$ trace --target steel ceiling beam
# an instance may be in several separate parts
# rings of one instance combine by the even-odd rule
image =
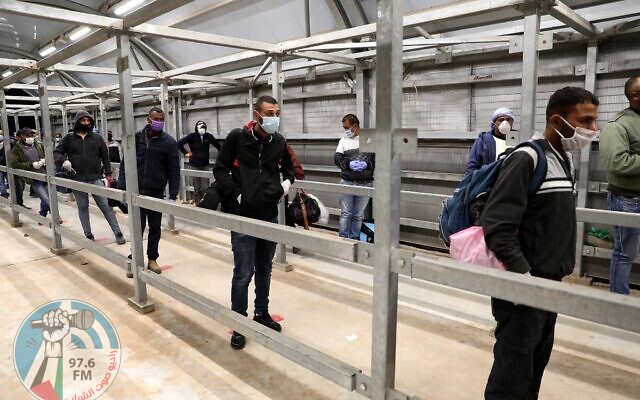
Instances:
[[[309,59],[324,61],[341,64],[356,66],[360,66],[361,62],[354,58],[342,55],[339,55],[314,51],[297,51],[290,54],[297,57]]]
[[[67,0],[21,0],[22,2],[31,3],[50,6],[73,11],[91,14],[100,14],[99,10],[97,10],[89,6],[79,3],[75,1]]]
[[[22,1],[8,0],[2,0],[0,3],[0,10],[11,14],[32,17],[42,19],[67,23],[77,25],[81,20],[84,25],[96,27],[105,28],[122,29],[123,25],[123,20],[94,14],[87,18],[87,13],[62,9],[57,7],[45,6],[38,4],[27,3]]]
[[[555,4],[550,7],[548,11],[549,14],[558,20],[564,23],[568,26],[585,35],[591,37],[602,33],[602,30],[598,28],[575,11],[559,0],[554,0]]]

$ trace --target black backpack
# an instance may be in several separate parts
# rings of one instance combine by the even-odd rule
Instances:
[[[298,189],[295,197],[288,208],[289,217],[298,225],[302,226],[306,229],[308,229],[310,224],[317,222],[320,219],[321,211],[317,201],[306,194],[302,189]]]

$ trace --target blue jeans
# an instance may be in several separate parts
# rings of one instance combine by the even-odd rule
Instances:
[[[91,228],[89,210],[89,200],[88,193],[74,190],[72,191],[75,196],[80,220],[85,236],[92,233]],[[113,210],[108,204],[107,198],[95,195],[92,195],[96,204],[102,212],[113,232],[116,235],[122,234]],[[102,180],[96,180],[94,181],[84,182],[98,186],[104,186]]]
[[[7,177],[6,172],[4,172],[0,171],[0,195],[5,196],[9,195],[8,194],[7,190],[6,177]],[[2,150],[0,149],[0,151],[4,151]]]
[[[272,262],[276,249],[276,243],[231,231],[231,241],[234,258],[234,266],[231,293],[232,310],[243,315],[247,316],[248,298],[248,289],[253,275],[255,274],[255,294],[254,313],[268,313],[270,283],[272,268]],[[277,223],[277,218],[270,222]]]
[[[629,295],[629,279],[634,259],[638,257],[640,246],[640,228],[632,228],[615,226],[615,238],[610,267],[610,291],[616,293]],[[616,211],[634,213],[640,213],[640,199],[636,198],[630,198],[612,193],[608,193],[608,208],[612,211]]]
[[[32,181],[31,187],[36,195],[41,201],[40,206],[40,210],[39,214],[45,218],[50,209],[50,203],[47,185],[47,183],[40,181]]]
[[[361,227],[363,219],[364,212],[369,202],[369,196],[359,196],[344,194],[340,194],[339,197],[340,208],[339,229],[339,236],[341,237],[359,240]],[[341,184],[366,187],[371,187],[373,183],[357,183],[345,180],[341,180]]]

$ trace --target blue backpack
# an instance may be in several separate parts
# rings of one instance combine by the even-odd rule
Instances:
[[[532,147],[538,155],[538,162],[535,168],[533,176],[530,182],[528,193],[530,197],[535,194],[545,179],[547,170],[546,156],[542,147],[537,141],[531,140],[520,144],[514,148],[507,151],[493,163],[485,165],[465,177],[458,186],[451,197],[444,201],[439,219],[439,225],[440,237],[446,246],[450,247],[450,236],[474,225],[478,219],[488,199],[491,190],[498,176],[502,164],[507,157],[517,149],[526,146]]]

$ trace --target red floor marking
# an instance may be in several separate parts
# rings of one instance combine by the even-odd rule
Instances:
[[[165,266],[161,266],[160,269],[164,271],[165,270],[173,269],[175,267],[172,265],[163,265]]]
[[[278,314],[272,314],[271,316],[274,321],[276,322],[280,322],[284,320],[284,317]]]
[[[102,237],[104,238],[100,238],[93,240],[96,242],[101,242],[106,241],[109,239],[106,237]]]

